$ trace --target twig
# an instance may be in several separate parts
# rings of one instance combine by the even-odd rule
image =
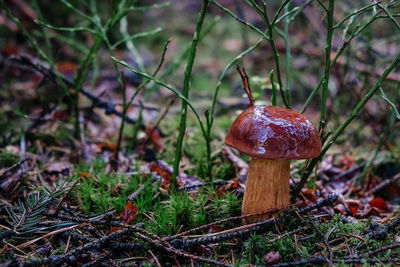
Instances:
[[[26,158],[23,159],[9,167],[0,169],[0,179],[4,178],[7,173],[10,172],[14,171],[15,170],[21,166],[26,160]]]
[[[149,249],[148,251],[149,253],[152,257],[158,267],[162,267],[159,261],[152,251]]]
[[[392,243],[394,244],[387,245],[382,247],[368,252],[361,255],[359,256],[363,258],[367,257],[371,257],[381,252],[386,251],[390,249],[396,248],[400,247],[400,243]]]
[[[183,187],[181,187],[177,190],[181,191],[188,190],[200,187],[211,185],[225,185],[229,183],[228,181],[222,180],[216,180],[214,181],[208,182],[197,184],[192,185]]]
[[[250,88],[249,79],[246,73],[244,68],[241,69],[239,66],[237,66],[237,70],[239,74],[241,77],[243,85],[243,88],[247,95],[249,100],[249,106],[254,106],[254,99]]]
[[[218,261],[209,259],[198,256],[181,251],[171,246],[169,243],[165,242],[161,243],[153,240],[146,236],[140,233],[135,233],[138,237],[149,244],[173,254],[179,257],[188,258],[194,261],[199,261],[207,263],[212,265],[213,266],[227,266],[225,267],[232,266]]]
[[[400,173],[397,174],[391,178],[387,179],[386,179],[373,188],[370,192],[373,193],[375,193],[381,189],[394,182],[399,179],[400,179]]]
[[[135,250],[142,251],[145,247],[146,246],[142,243],[133,243],[131,242],[127,243],[113,242],[109,242],[111,243],[107,243],[106,246],[107,248],[115,251],[119,251],[119,252],[131,250],[132,251],[137,251]]]
[[[331,231],[330,231],[325,235],[324,235],[316,224],[310,216],[309,219],[309,220],[312,225],[313,225],[315,230],[320,234],[327,249],[329,254],[329,258],[328,262],[329,266],[330,267],[334,266],[333,261],[333,252],[329,244],[329,241],[328,241]]]
[[[214,265],[223,266],[231,266],[221,262],[201,257],[191,254],[183,252],[179,250],[172,246],[172,245],[155,234],[136,226],[123,224],[123,223],[116,222],[111,224],[114,226],[118,226],[127,229],[131,229],[132,231],[137,237],[153,246],[166,251],[180,257],[187,258],[195,261],[199,261],[207,263]]]
[[[67,240],[67,242],[64,250],[64,254],[67,253],[67,252],[69,249],[70,244],[71,240],[71,236],[69,236]]]
[[[61,206],[64,201],[69,195],[74,188],[80,181],[82,179],[78,178],[63,197],[59,203],[56,209],[55,214],[56,215],[57,215],[59,211]]]
[[[71,216],[64,214],[60,214],[56,217],[59,219],[65,221],[83,222],[92,223],[103,223],[108,220],[115,214],[115,211],[110,211],[99,215],[86,218]],[[103,221],[99,220],[101,219],[105,219]]]
[[[142,184],[142,186],[141,184],[137,190],[127,197],[127,201],[131,201],[131,202],[135,200],[136,198],[144,188],[144,184]]]
[[[288,232],[281,235],[275,238],[270,240],[270,244],[271,243],[275,242],[287,236],[291,236],[290,235],[298,233],[309,229],[309,227],[299,227],[299,228]]]
[[[347,170],[333,177],[332,180],[336,180],[353,173],[354,172],[358,171],[359,170],[365,166],[366,162],[362,162],[362,163],[355,167]]]
[[[267,220],[248,225],[249,227],[238,231],[224,234],[219,234],[207,237],[202,237],[189,240],[181,239],[177,239],[171,240],[171,244],[175,247],[188,247],[197,245],[206,244],[217,243],[222,241],[240,237],[244,237],[256,232],[263,231],[269,228],[274,226],[275,221],[279,221],[283,219],[279,217],[277,219],[273,218],[267,219]],[[339,195],[331,194],[326,198],[318,202],[298,211],[299,214],[306,214],[311,211],[322,207],[330,205],[337,201]]]
[[[42,74],[49,80],[56,84],[57,84],[57,75],[50,70],[39,62],[33,63],[30,58],[23,56],[9,56],[8,60],[16,62],[23,65],[28,66],[34,70]],[[91,100],[96,107],[101,108],[105,110],[106,114],[112,114],[116,115],[120,117],[122,116],[122,112],[118,111],[115,107],[115,105],[103,100],[96,97],[88,91],[83,88],[81,88],[80,92]],[[74,83],[71,80],[60,74],[58,74],[59,76],[66,85],[72,88],[76,87]],[[126,122],[133,124],[137,123],[137,121],[127,116],[126,118]],[[144,125],[140,125],[143,127],[144,129]]]
[[[324,77],[322,83],[321,105],[319,129],[321,136],[325,135],[324,134],[324,128],[326,121],[326,109],[328,93],[328,87],[330,75],[330,70],[332,62],[330,57],[332,45],[333,30],[334,14],[334,6],[335,0],[329,0],[329,5],[327,13],[327,32],[325,54],[325,68]]]
[[[68,227],[56,230],[48,233],[38,238],[28,241],[17,246],[19,248],[23,248],[36,242],[42,239],[59,233],[73,229],[79,227],[87,225],[87,223],[83,223],[81,224],[75,225]]]
[[[348,258],[350,259],[338,260],[333,260],[333,263],[337,263],[354,264],[366,262],[370,264],[382,263],[391,263],[395,264],[399,262],[399,260],[397,259],[375,259],[355,258]],[[321,264],[326,263],[326,259],[322,257],[317,257],[315,258],[308,259],[306,260],[302,260],[291,262],[269,265],[269,267],[282,267],[297,266]]]
[[[167,115],[170,108],[174,103],[175,101],[175,99],[171,99],[168,103],[165,109],[158,119],[154,125],[154,129],[155,128],[159,127],[160,122],[164,119],[166,115]]]
[[[82,241],[84,243],[88,243],[94,241],[94,239],[89,237],[69,231],[66,231],[62,233],[61,232],[60,237],[61,237],[65,239],[70,237],[72,241]]]
[[[2,231],[0,234],[0,247],[3,247],[4,245],[4,240],[6,240],[12,237],[17,234],[14,230],[10,229],[11,230]]]
[[[105,260],[111,257],[113,253],[112,252],[108,252],[98,257],[94,260],[90,262],[83,264],[81,267],[101,266],[104,267],[104,260]],[[109,266],[113,266],[115,265],[111,265]]]
[[[34,266],[43,265],[47,264],[51,266],[60,266],[64,264],[74,264],[70,262],[74,255],[75,256],[81,254],[86,251],[104,246],[105,244],[114,239],[118,238],[131,231],[130,229],[121,229],[123,230],[116,231],[110,234],[92,242],[85,245],[77,248],[65,254],[55,256],[51,256],[47,258],[36,260],[28,261],[24,263],[24,266]]]
[[[164,237],[163,240],[168,241],[168,240],[172,240],[178,237],[184,236],[197,231],[209,228],[214,225],[217,225],[223,223],[242,219],[261,215],[264,215],[273,211],[278,211],[278,209],[274,209],[262,212],[253,214],[248,214],[239,216],[231,217],[224,219],[219,220],[211,223],[194,228],[180,233],[172,236]],[[220,234],[223,232],[220,232],[216,234]],[[233,228],[236,229],[238,228]]]

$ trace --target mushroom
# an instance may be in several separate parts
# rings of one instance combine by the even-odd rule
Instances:
[[[251,106],[239,115],[233,123],[225,140],[226,145],[230,146],[242,152],[251,156],[248,172],[245,192],[242,207],[242,214],[244,215],[272,211],[289,207],[290,190],[290,160],[295,159],[305,159],[317,157],[321,150],[321,141],[316,128],[305,116],[295,111],[289,109],[273,106]],[[248,223],[263,220],[272,216],[267,213],[244,220]]]

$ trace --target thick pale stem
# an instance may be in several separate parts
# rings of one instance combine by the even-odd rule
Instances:
[[[249,165],[246,187],[245,193],[242,206],[242,214],[244,215],[258,213],[278,208],[287,208],[290,204],[290,160],[271,160],[256,158],[252,158]],[[246,223],[250,223],[270,218],[272,214],[264,214],[266,215],[255,216],[245,220]]]

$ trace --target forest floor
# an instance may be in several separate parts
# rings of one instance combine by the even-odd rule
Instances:
[[[0,1],[0,205],[0,265],[7,266],[232,266],[268,265],[275,266],[322,265],[331,266],[400,264],[399,206],[400,194],[400,119],[399,108],[400,86],[399,7],[397,1],[370,2],[324,1],[275,1],[263,11],[262,1],[108,1],[100,4],[95,1]],[[224,140],[233,121],[249,104],[236,65],[245,67],[256,104],[286,106],[301,112],[317,126],[323,142],[322,154],[314,160],[292,160],[290,174],[292,204],[271,218],[245,225],[241,210],[250,157],[225,145]]]

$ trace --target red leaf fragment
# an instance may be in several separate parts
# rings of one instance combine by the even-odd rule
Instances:
[[[209,230],[209,233],[215,233],[220,232],[224,229],[221,225],[217,224],[218,225],[212,225]]]
[[[111,233],[122,229],[122,227],[112,227],[108,232],[109,235]]]
[[[355,217],[356,217],[358,209],[358,207],[356,206],[349,206],[350,211],[352,212],[352,216]]]
[[[348,207],[351,212],[353,217],[355,218],[357,214],[357,212],[359,208],[359,203],[357,201],[351,200],[349,201],[346,202],[346,203]]]
[[[315,189],[305,189],[307,190],[302,190],[302,193],[305,198],[314,203],[318,202],[317,201],[317,196],[315,194]]]
[[[102,149],[102,150],[106,150],[115,151],[115,150],[117,147],[118,146],[114,143],[101,143],[97,145],[99,146],[98,147]]]
[[[155,172],[163,178],[163,181],[161,187],[165,189],[168,189],[172,180],[172,168],[165,163],[159,160],[155,161],[157,162],[152,162],[150,165],[150,169]]]
[[[18,55],[19,52],[17,47],[12,45],[6,45],[2,48],[2,52],[3,52],[7,55]]]
[[[77,67],[78,66],[74,63],[70,62],[61,62],[63,63],[56,64],[56,68],[58,72],[60,72],[64,74],[74,73],[76,71]]]
[[[147,125],[146,128],[146,134],[148,139],[151,140],[154,145],[158,151],[163,151],[165,148],[164,144],[162,141],[161,135],[160,131],[158,127],[154,127],[150,125]]]
[[[384,199],[379,197],[377,198],[372,199],[369,203],[371,207],[374,207],[378,209],[379,210],[387,210],[387,207]]]
[[[135,219],[138,214],[138,207],[135,205],[130,201],[128,201],[128,202],[124,208],[120,216],[120,218],[124,224],[128,224]]]
[[[341,157],[340,162],[343,165],[342,170],[343,171],[353,168],[356,166],[356,161],[354,157],[350,155],[345,155]]]
[[[221,188],[216,192],[218,196],[222,196],[226,191],[231,189],[235,189],[239,188],[240,185],[238,181],[238,178],[232,178],[234,179],[230,180],[228,184],[221,186]]]

